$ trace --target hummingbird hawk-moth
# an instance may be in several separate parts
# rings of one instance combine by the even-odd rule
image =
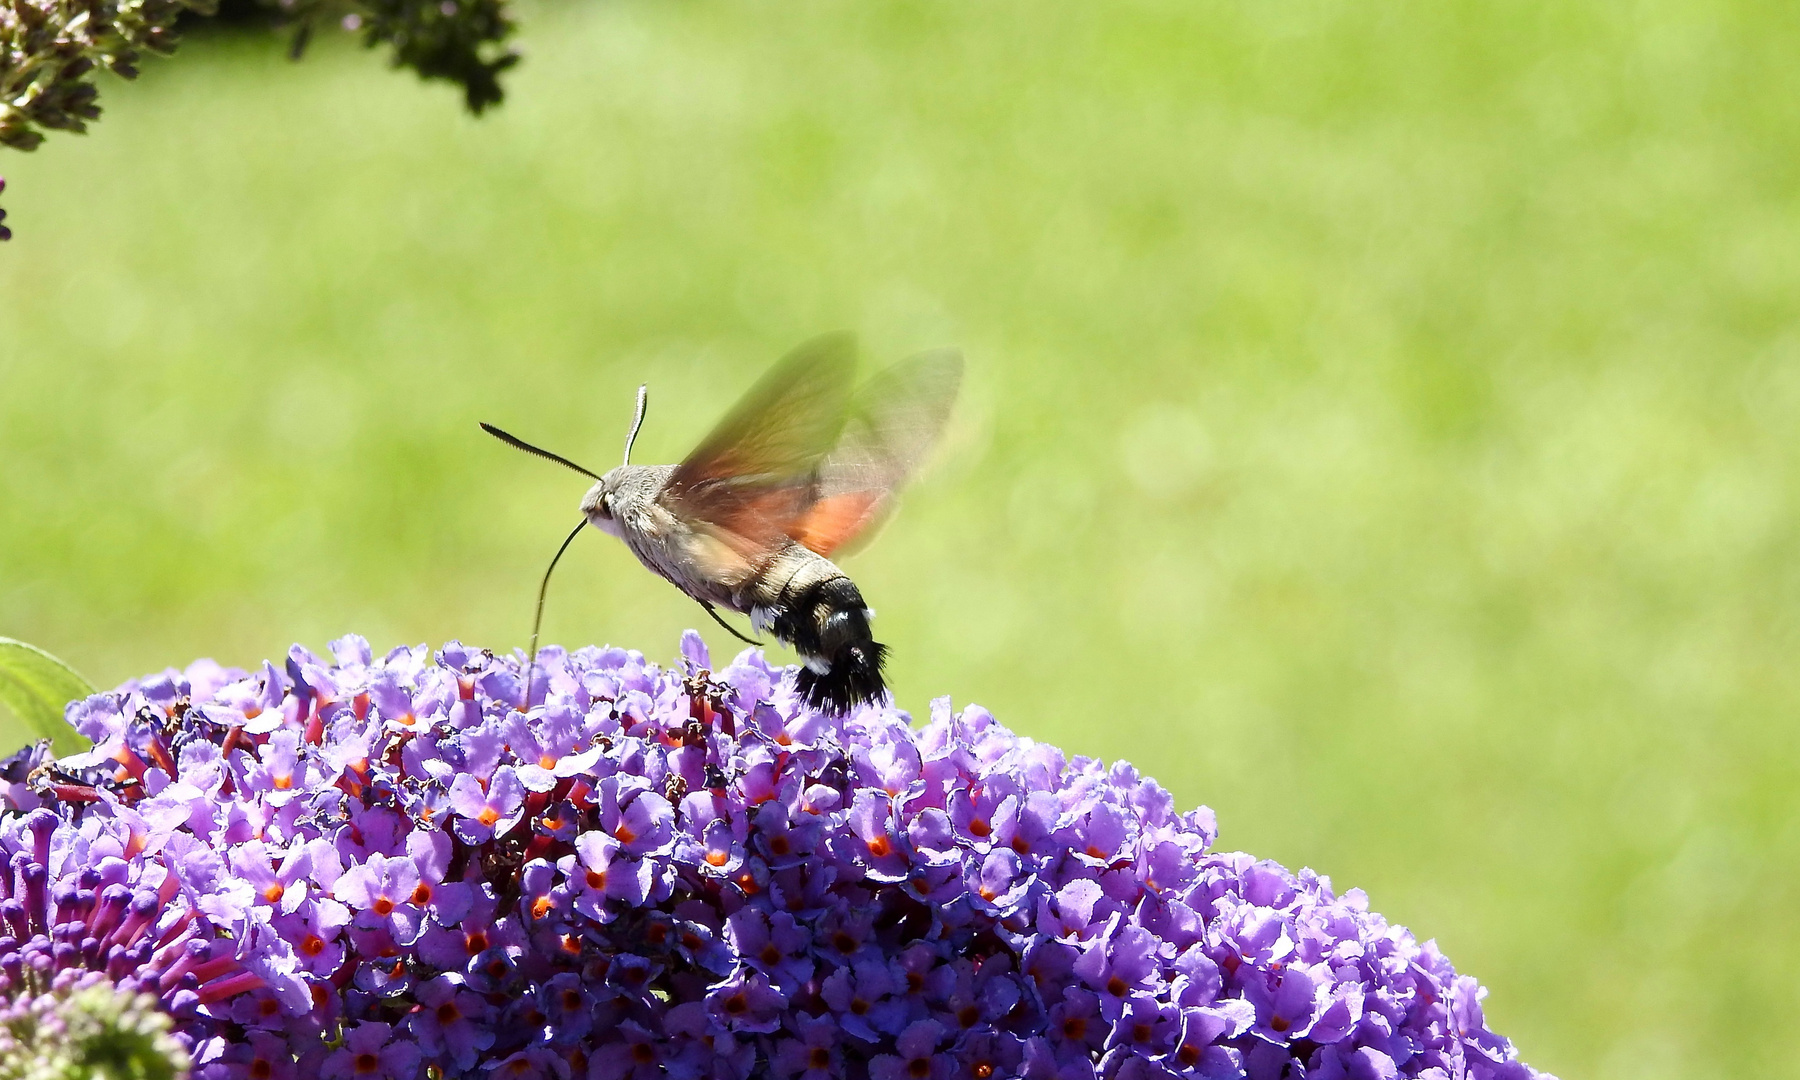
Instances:
[[[802,656],[797,687],[811,706],[839,713],[882,696],[885,646],[873,639],[869,624],[872,614],[856,585],[830,558],[866,538],[892,507],[896,491],[927,454],[945,424],[960,383],[963,359],[955,349],[930,351],[908,358],[856,387],[854,338],[833,333],[800,345],[765,374],[682,462],[671,465],[631,466],[630,449],[644,418],[646,390],[641,386],[622,464],[602,476],[483,422],[483,429],[511,445],[584,473],[596,480],[580,503],[583,520],[563,543],[550,567],[589,524],[622,540],[642,563],[702,605],[727,630],[749,642],[717,613],[718,607],[749,616],[755,631],[767,630]],[[547,569],[538,599],[539,621],[549,574]]]

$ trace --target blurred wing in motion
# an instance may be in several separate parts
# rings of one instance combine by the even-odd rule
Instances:
[[[710,434],[677,466],[658,498],[677,516],[718,536],[741,558],[755,559],[776,548],[813,500],[822,463],[842,436],[850,409],[855,363],[855,343],[851,335],[836,332],[798,346],[757,382]]]
[[[858,390],[836,446],[821,461],[807,500],[786,531],[794,540],[826,558],[872,536],[874,528],[892,507],[894,493],[925,458],[944,427],[960,385],[963,363],[959,350],[948,349],[926,352],[904,360],[871,379]]]

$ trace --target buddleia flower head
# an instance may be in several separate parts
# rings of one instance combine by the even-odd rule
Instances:
[[[0,981],[41,994],[44,980],[96,975],[155,1000],[202,1077],[576,1078],[1265,1077],[1527,1080],[1537,1076],[1483,1020],[1480,988],[1439,953],[1317,874],[1217,849],[1210,810],[1179,811],[1169,793],[1125,763],[1105,764],[1012,733],[981,708],[934,701],[924,725],[887,701],[834,717],[806,706],[794,675],[750,649],[718,668],[691,632],[672,667],[620,648],[543,649],[535,664],[456,643],[375,653],[355,636],[245,672],[204,662],[138,680],[71,706],[67,718],[95,749],[36,771],[39,806],[0,824]]]

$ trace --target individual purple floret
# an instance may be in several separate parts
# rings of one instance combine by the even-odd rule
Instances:
[[[96,748],[53,764],[37,749],[7,765],[0,797],[15,812],[0,823],[0,984],[15,996],[67,971],[91,970],[159,999],[204,1080],[242,1077],[745,1080],[749,1078],[1153,1078],[1525,1080],[1536,1076],[1484,1022],[1475,980],[1313,873],[1210,850],[1216,830],[1210,810],[1179,814],[1167,792],[1122,762],[1111,767],[1011,734],[982,709],[936,701],[923,728],[892,706],[865,706],[842,718],[808,710],[785,671],[748,649],[720,672],[691,632],[678,667],[661,668],[624,649],[544,650],[527,681],[522,659],[451,645],[397,649],[378,660],[360,637],[332,642],[328,659],[300,647],[251,675],[202,661],[70,705],[67,718]]]

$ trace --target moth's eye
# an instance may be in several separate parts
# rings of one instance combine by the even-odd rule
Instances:
[[[613,516],[610,494],[602,497],[599,502],[597,508],[598,513],[602,518],[610,520]]]

